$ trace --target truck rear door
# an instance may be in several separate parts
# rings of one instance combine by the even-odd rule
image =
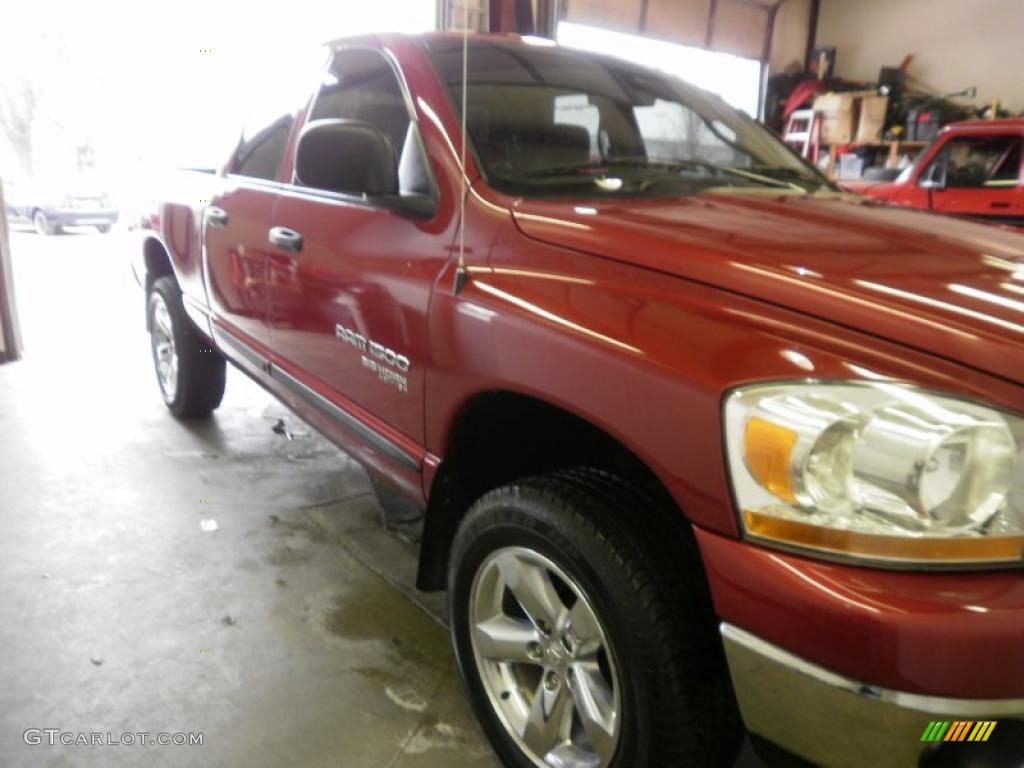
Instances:
[[[274,70],[263,77],[255,76],[257,98],[228,167],[223,191],[211,199],[204,215],[205,276],[208,294],[218,329],[229,333],[249,347],[264,354],[270,342],[268,318],[270,303],[268,233],[282,187],[279,177],[283,171],[285,152],[293,138],[293,128],[307,105],[320,73],[326,65],[326,49],[317,49],[308,56],[301,56],[291,62],[272,65]]]
[[[244,342],[268,345],[267,311],[269,298],[267,275],[267,233],[277,198],[278,187],[276,177],[294,120],[290,114],[280,114],[255,129],[248,126],[239,144],[225,191],[211,200],[204,217],[204,239],[206,258],[208,295],[218,321],[230,332],[241,335]]]

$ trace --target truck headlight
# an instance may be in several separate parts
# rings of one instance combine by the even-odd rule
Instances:
[[[913,564],[1021,563],[1024,559],[1024,418],[994,408],[893,383],[863,382],[795,382],[748,386],[730,393],[725,404],[725,437],[730,476],[746,537],[784,546],[882,562]]]

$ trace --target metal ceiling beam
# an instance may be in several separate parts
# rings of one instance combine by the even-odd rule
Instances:
[[[711,49],[714,32],[714,28],[717,9],[717,0],[710,0],[705,39],[705,48]]]

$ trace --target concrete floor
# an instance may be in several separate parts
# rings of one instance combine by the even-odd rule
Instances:
[[[25,360],[0,367],[0,693],[0,764],[5,766],[222,765],[271,766],[497,766],[465,702],[444,626],[408,598],[415,557],[411,547],[382,529],[374,497],[362,470],[234,370],[230,372],[226,400],[211,422],[186,426],[170,417],[158,397],[142,323],[142,297],[126,272],[125,235],[83,233],[43,239],[27,232],[12,235],[12,249],[26,350]],[[23,743],[28,728],[57,728],[69,733],[202,732],[203,746],[48,746]],[[271,430],[282,418],[293,439]],[[217,531],[203,532],[203,520],[216,520]],[[437,599],[424,603],[436,616]]]
[[[408,768],[497,766],[464,699],[442,618],[444,597],[414,592],[415,550],[382,526],[377,504],[363,470],[230,367],[225,402],[208,423],[183,424],[171,418],[159,398],[143,326],[143,297],[126,270],[129,235],[83,232],[48,238],[14,232],[11,245],[27,357],[0,370],[0,766],[260,766]],[[22,734],[31,728],[77,733],[203,733],[203,745],[68,745],[26,745]],[[737,766],[760,766],[747,747]],[[292,438],[272,430],[281,419]],[[203,531],[202,522],[216,520],[216,531]]]

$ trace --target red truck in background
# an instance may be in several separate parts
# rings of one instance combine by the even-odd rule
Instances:
[[[764,750],[827,766],[1018,765],[1024,737],[1024,238],[1017,234],[844,196],[761,127],[715,98],[667,75],[620,61],[512,37],[471,37],[463,83],[463,38],[437,34],[340,40],[279,100],[270,94],[221,173],[203,174],[161,203],[158,230],[145,231],[134,270],[144,288],[154,364],[163,400],[176,417],[208,416],[224,395],[225,362],[236,365],[415,504],[424,515],[418,587],[447,591],[453,646],[472,703],[497,754],[508,766],[727,766],[746,727]],[[971,723],[988,741],[930,740],[941,722]]]
[[[898,178],[891,182],[846,182],[842,185],[851,191],[898,205],[944,214],[966,217],[989,223],[1024,228],[1024,163],[1021,158],[1024,139],[1024,118],[1009,119],[966,121],[946,126],[936,138]]]

